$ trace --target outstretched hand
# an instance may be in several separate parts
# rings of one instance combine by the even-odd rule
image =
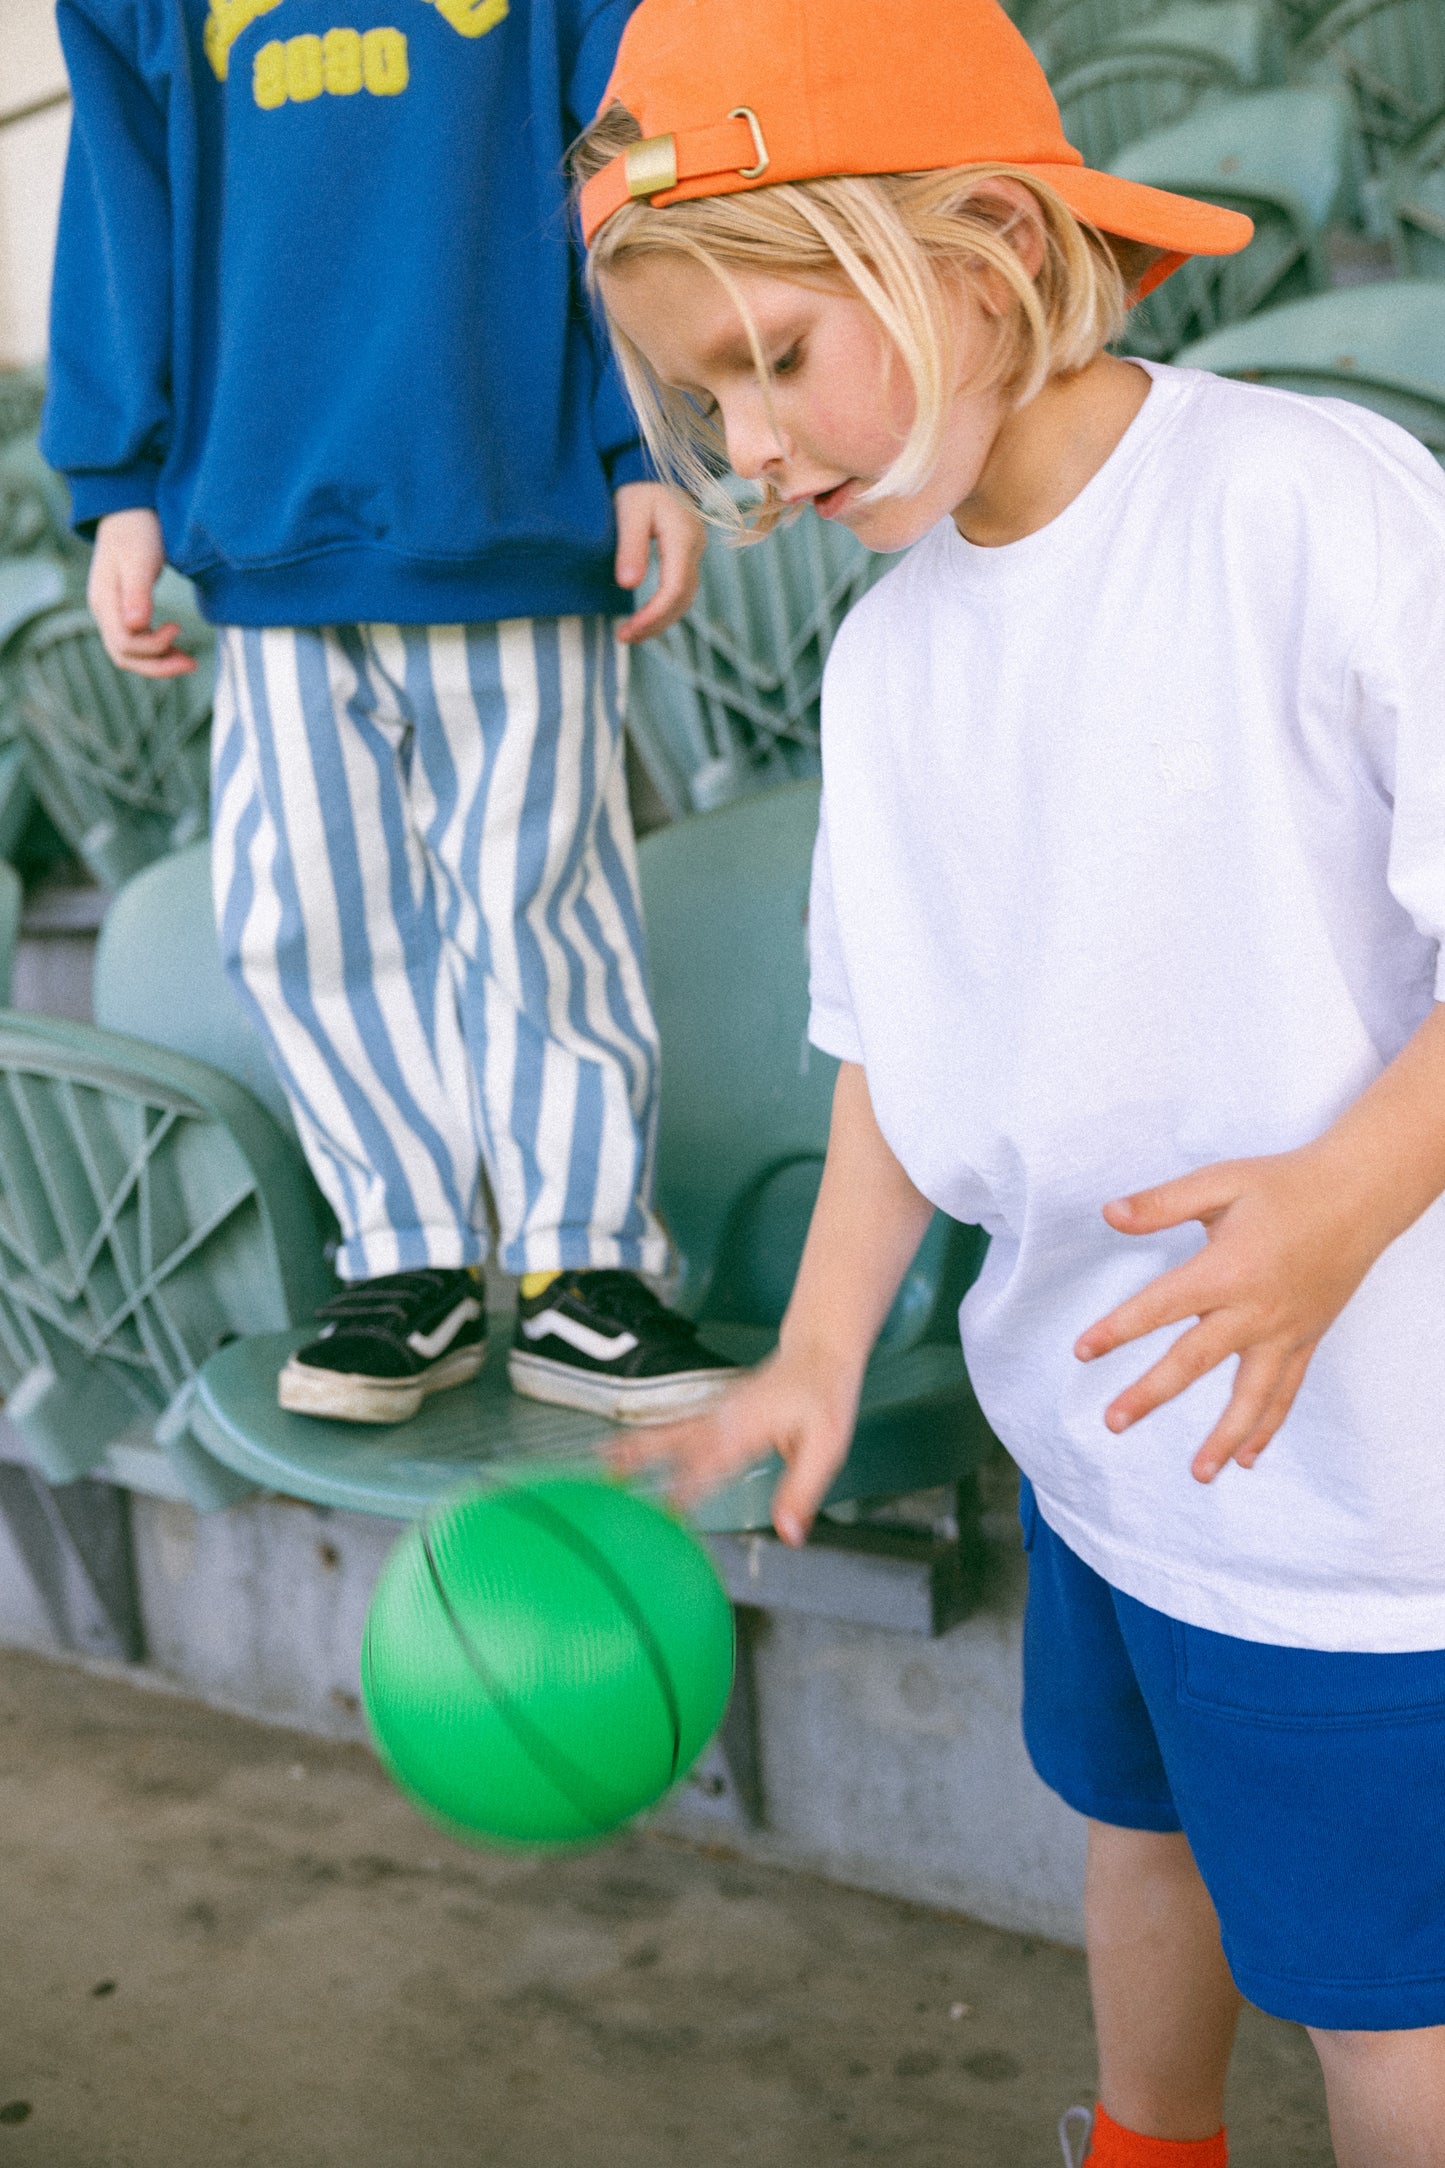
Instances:
[[[1088,1361],[1167,1325],[1194,1320],[1157,1363],[1109,1404],[1104,1420],[1115,1433],[1126,1429],[1235,1354],[1239,1362],[1228,1407],[1192,1460],[1193,1475],[1207,1484],[1232,1460],[1251,1468],[1285,1420],[1320,1338],[1344,1307],[1386,1243],[1332,1176],[1332,1165],[1316,1145],[1278,1155],[1223,1162],[1106,1205],[1103,1217],[1122,1234],[1145,1235],[1197,1219],[1205,1228],[1206,1243],[1190,1260],[1164,1273],[1082,1334],[1073,1352]]]
[[[638,482],[623,485],[613,494],[617,534],[615,577],[620,586],[634,591],[646,578],[653,544],[657,547],[659,578],[657,589],[644,605],[617,627],[617,637],[626,644],[635,644],[664,631],[683,615],[695,598],[706,535],[700,516],[680,493],[659,483]]]
[[[833,1364],[780,1350],[755,1370],[745,1374],[702,1414],[669,1425],[640,1429],[610,1451],[611,1466],[621,1475],[663,1462],[670,1469],[669,1497],[682,1511],[774,1450],[786,1464],[772,1499],[772,1523],[782,1540],[795,1548],[804,1542],[821,1503],[849,1450],[858,1399],[857,1382],[842,1380]]]

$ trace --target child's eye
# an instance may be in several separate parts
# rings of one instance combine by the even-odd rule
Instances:
[[[784,376],[795,372],[800,367],[803,356],[803,344],[799,339],[771,364],[773,376]]]

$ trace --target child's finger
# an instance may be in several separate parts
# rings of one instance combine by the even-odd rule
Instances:
[[[614,567],[616,583],[629,591],[636,588],[646,576],[651,548],[653,525],[649,492],[623,488],[617,492],[614,503],[617,536]]]
[[[1201,1282],[1202,1257],[1196,1257],[1159,1275],[1136,1294],[1087,1328],[1073,1346],[1077,1359],[1087,1362],[1164,1326],[1199,1316],[1210,1306],[1207,1289]]]
[[[128,655],[139,657],[155,657],[171,649],[179,636],[179,626],[175,623],[168,623],[159,627],[124,631],[119,644]]]
[[[618,626],[618,637],[623,644],[637,644],[663,630],[674,620],[677,613],[668,616],[664,604],[663,591],[660,586],[644,606],[636,610]]]
[[[120,567],[118,579],[120,615],[126,630],[132,634],[145,632],[151,628],[155,568],[124,564]]]
[[[180,628],[172,622],[150,632],[122,634],[115,646],[106,645],[112,660],[125,670],[154,679],[172,678],[193,672],[197,666],[195,658],[175,645]]]
[[[685,1457],[706,1445],[705,1431],[712,1417],[703,1415],[664,1424],[640,1426],[607,1447],[605,1456],[609,1466],[619,1475],[627,1475],[664,1461]]]
[[[773,1525],[782,1540],[794,1548],[803,1545],[824,1499],[846,1455],[847,1437],[840,1444],[823,1435],[809,1435],[788,1461],[774,1491],[771,1512]]]
[[[1164,1356],[1110,1404],[1103,1417],[1108,1428],[1118,1434],[1180,1393],[1236,1351],[1230,1327],[1222,1316],[1211,1316],[1180,1336]]]
[[[1299,1350],[1286,1361],[1283,1372],[1254,1430],[1234,1451],[1233,1457],[1244,1469],[1252,1468],[1281,1427],[1293,1404],[1313,1353],[1313,1345]],[[1210,1476],[1200,1476],[1200,1480],[1211,1480]]]
[[[668,1495],[684,1511],[769,1452],[781,1424],[762,1407],[755,1406],[745,1385],[735,1389],[714,1408],[678,1423],[646,1428],[609,1451],[609,1460],[616,1473],[624,1474],[663,1462],[669,1467]]]
[[[1267,1424],[1267,1419],[1281,1387],[1287,1359],[1277,1346],[1256,1346],[1242,1354],[1230,1399],[1221,1417],[1194,1457],[1190,1470],[1200,1483],[1211,1482],[1241,1449],[1252,1443]]]
[[[1106,1220],[1118,1231],[1131,1234],[1153,1233],[1194,1219],[1205,1220],[1226,1207],[1238,1195],[1238,1163],[1222,1162],[1110,1202],[1103,1209]]]
[[[171,679],[194,672],[197,667],[194,658],[180,652],[154,660],[130,657],[123,652],[112,656],[118,667],[132,674],[155,680]]]
[[[664,631],[686,613],[697,592],[696,564],[688,552],[669,552],[662,547],[659,558],[660,569],[658,587],[642,608],[634,612],[621,629],[620,636],[630,644]]]

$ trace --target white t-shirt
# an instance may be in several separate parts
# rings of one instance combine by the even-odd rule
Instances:
[[[993,1239],[960,1315],[966,1356],[985,1413],[1032,1481],[1048,1524],[1115,1587],[1181,1620],[1247,1638],[1309,1648],[1390,1651],[1445,1647],[1445,1199],[1386,1251],[1320,1345],[1290,1416],[1256,1467],[1197,1485],[1188,1464],[1229,1397],[1234,1359],[1116,1439],[1103,1425],[1104,1407],[1186,1328],[1174,1326],[1085,1365],[1071,1351],[1079,1332],[1203,1243],[1199,1225],[1131,1239],[1100,1217],[1107,1200],[1222,1159],[1288,1150],[1320,1134],[1390,1061],[1445,991],[1445,477],[1413,438],[1358,407],[1153,366],[1146,404],[1107,463],[1060,518],[1015,545],[980,549],[943,521],[850,613],[829,658],[823,700],[824,800],[811,907],[813,1041],[865,1069],[881,1132],[922,1193]]]

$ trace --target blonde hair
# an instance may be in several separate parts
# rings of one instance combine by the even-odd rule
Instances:
[[[1158,252],[1086,227],[1047,183],[1016,166],[987,164],[916,173],[791,182],[667,205],[627,203],[604,224],[589,251],[588,284],[604,303],[598,276],[655,254],[682,254],[712,271],[736,304],[765,388],[769,369],[734,274],[745,270],[853,291],[873,313],[902,362],[915,396],[914,418],[903,446],[864,500],[909,494],[921,486],[939,457],[957,373],[955,291],[959,278],[991,274],[1006,298],[979,387],[997,386],[1013,405],[1027,404],[1051,376],[1081,370],[1118,333],[1128,306],[1128,290]],[[721,430],[693,399],[655,379],[640,352],[613,323],[610,328],[624,381],[659,469],[696,499],[717,523],[762,534],[783,516],[772,491],[747,522],[716,478],[728,466]],[[633,116],[613,104],[574,145],[572,164],[578,187],[641,135]],[[1000,178],[1022,184],[1036,203],[1044,257],[1032,278],[1009,237],[1024,214],[989,185]]]

